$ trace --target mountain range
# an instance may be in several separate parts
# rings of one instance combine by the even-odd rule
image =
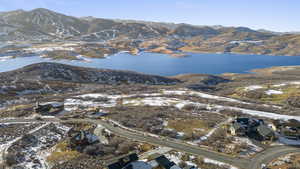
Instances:
[[[104,19],[92,17],[76,17],[64,15],[47,9],[40,8],[29,11],[19,10],[0,13],[0,41],[4,42],[9,41],[20,42],[24,41],[35,42],[79,41],[88,42],[101,42],[106,43],[111,47],[125,46],[131,50],[135,49],[139,50],[146,49],[154,52],[171,53],[175,51],[192,52],[223,53],[229,52],[232,53],[237,53],[279,55],[300,55],[300,35],[297,33],[279,33],[263,30],[254,30],[244,27],[203,26],[198,26],[186,24],[163,23],[131,20],[122,20]]]

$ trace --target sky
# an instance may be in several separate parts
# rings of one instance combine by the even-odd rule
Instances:
[[[153,21],[181,23],[187,23],[197,25],[211,25],[234,26],[240,26],[249,27],[253,29],[265,29],[282,32],[293,31],[300,31],[300,0],[0,0],[0,11],[7,11],[19,9],[30,10],[36,8],[45,8],[69,15],[80,17],[85,16],[92,16],[101,18],[124,19],[129,19]]]

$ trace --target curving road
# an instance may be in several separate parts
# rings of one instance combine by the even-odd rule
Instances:
[[[102,120],[82,119],[78,119],[62,120],[54,118],[46,118],[40,121],[33,119],[20,119],[0,120],[0,123],[16,123],[21,122],[19,123],[28,122],[86,122],[96,124],[100,124],[112,132],[120,136],[128,138],[137,141],[150,143],[156,145],[167,147],[180,151],[200,156],[204,157],[225,163],[235,166],[241,169],[260,169],[262,164],[267,164],[273,160],[283,155],[291,153],[300,153],[300,148],[296,147],[286,146],[276,146],[269,148],[264,151],[257,154],[253,157],[248,159],[244,158],[238,158],[219,153],[205,149],[200,147],[187,144],[182,142],[160,137],[147,136],[138,132],[130,131],[117,127],[115,127],[109,123]]]
[[[279,157],[292,153],[300,153],[300,149],[299,147],[287,146],[276,146],[268,148],[264,151],[257,154],[252,158],[251,159],[250,163],[248,167],[250,169],[250,168],[257,169],[261,168],[261,165],[264,164],[268,164],[275,159],[276,159]]]

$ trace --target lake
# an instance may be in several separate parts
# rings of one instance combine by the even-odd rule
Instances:
[[[272,66],[285,66],[300,65],[300,56],[277,56],[255,55],[225,54],[198,54],[192,53],[188,54],[188,57],[182,58],[175,58],[165,54],[149,53],[142,53],[139,55],[131,55],[127,53],[121,53],[111,56],[106,59],[89,59],[91,62],[59,60],[54,60],[37,57],[25,57],[0,61],[0,72],[2,72],[16,69],[30,64],[42,62],[54,62],[86,67],[115,69],[124,70],[129,70],[151,74],[170,76],[173,75],[191,73],[220,74],[223,73],[246,73],[251,69],[271,67]]]

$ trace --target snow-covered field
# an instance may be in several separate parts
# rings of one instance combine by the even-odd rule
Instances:
[[[193,91],[189,90],[181,89],[180,90],[176,90],[172,91],[168,90],[163,90],[162,93],[168,95],[180,95],[191,96],[195,96],[203,98],[215,100],[222,101],[233,102],[245,104],[251,104],[249,103],[240,101],[235,99],[224,97],[212,95],[200,92]]]
[[[70,99],[66,99],[65,103],[66,109],[69,111],[74,110],[81,106],[82,107],[95,107],[99,106],[104,107],[114,107],[117,103],[117,99],[125,99],[123,103],[124,104],[136,106],[140,105],[159,106],[168,106],[175,105],[175,107],[181,108],[186,105],[191,103],[193,103],[189,101],[185,101],[175,98],[158,97],[158,96],[165,95],[169,96],[176,95],[193,96],[220,101],[231,102],[245,104],[249,105],[250,103],[245,102],[230,98],[219,96],[212,95],[200,92],[193,91],[184,89],[178,90],[163,90],[159,93],[142,94],[122,95],[110,95],[99,93],[95,93],[80,95],[76,97]],[[93,101],[93,99],[100,99],[105,98],[110,100],[105,102]],[[137,96],[146,97],[142,99],[130,99]],[[264,106],[269,106],[268,104]]]
[[[148,97],[150,98],[146,98],[135,100],[124,101],[125,104],[135,105],[136,106],[140,105],[159,106],[174,106],[180,109],[187,105],[192,104],[196,106],[199,105],[205,107],[209,107],[210,109],[219,110],[229,109],[239,111],[245,114],[248,114],[254,116],[263,117],[273,119],[277,119],[286,120],[295,119],[300,121],[300,117],[298,116],[283,115],[270,112],[260,111],[241,108],[229,106],[216,105],[212,105],[188,101],[175,98],[157,97]]]
[[[113,107],[117,105],[117,100],[123,97],[123,105],[140,106],[146,106],[144,105],[153,106],[172,106],[176,107],[180,109],[187,105],[193,105],[197,106],[208,107],[208,109],[213,109],[218,111],[228,109],[239,111],[245,114],[249,114],[249,115],[268,118],[273,119],[277,119],[286,120],[295,119],[300,121],[300,116],[294,116],[278,114],[270,112],[261,111],[242,108],[234,107],[232,106],[214,105],[207,104],[189,101],[176,98],[164,97],[159,97],[161,94],[159,93],[146,94],[132,95],[109,95],[103,94],[97,93],[99,94],[87,94],[78,96],[74,98],[65,100],[65,106],[67,111],[79,109],[77,107]],[[224,101],[239,102],[238,100],[216,96],[200,93],[202,92],[193,92],[178,90],[180,91],[162,91],[162,95],[163,94],[169,95],[168,94],[172,95],[176,94],[197,95],[200,97],[208,98],[212,98]],[[106,101],[93,101],[93,99],[99,99],[104,98],[109,99]],[[131,98],[137,96],[145,96],[142,98]]]

